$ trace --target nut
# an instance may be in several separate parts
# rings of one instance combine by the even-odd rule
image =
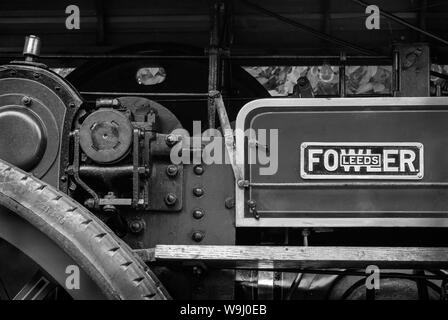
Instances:
[[[167,206],[172,206],[176,203],[177,199],[177,196],[176,195],[172,193],[168,193],[165,197],[165,202]]]

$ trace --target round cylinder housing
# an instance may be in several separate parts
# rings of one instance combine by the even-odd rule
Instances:
[[[117,162],[127,155],[132,142],[132,125],[128,117],[124,114],[116,110],[103,108],[96,111],[89,115],[84,121],[79,131],[80,139],[80,146],[83,151],[89,158],[98,163],[104,164]]]

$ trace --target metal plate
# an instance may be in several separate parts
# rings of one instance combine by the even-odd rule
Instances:
[[[419,180],[423,178],[424,172],[424,159],[423,144],[419,143],[404,143],[400,142],[392,143],[358,143],[336,142],[332,143],[318,142],[303,142],[300,147],[300,175],[302,179],[376,179],[399,180]]]
[[[448,227],[448,125],[448,98],[425,97],[421,98],[347,98],[325,99],[266,99],[253,101],[245,106],[238,115],[236,129],[237,162],[245,179],[249,185],[246,189],[236,186],[236,226],[241,227]],[[401,172],[391,174],[381,173],[374,177],[352,173],[346,176],[329,176],[319,172],[303,176],[306,163],[301,157],[301,144],[340,147],[354,145],[360,147],[371,146],[377,148],[371,151],[382,153],[386,150],[419,150],[417,159],[413,163],[417,173],[406,168]],[[263,174],[262,170],[269,166],[253,160],[254,149],[269,151],[271,158],[277,151],[278,159],[273,174]],[[264,129],[268,132],[272,129],[278,130],[278,141],[276,146],[271,145],[268,138],[264,149],[262,141],[246,136],[249,129],[255,130]],[[260,219],[256,220],[248,205],[248,200],[254,200]]]

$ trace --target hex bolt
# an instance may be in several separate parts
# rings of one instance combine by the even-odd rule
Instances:
[[[238,180],[237,184],[239,188],[245,188],[249,186],[249,181],[241,179],[239,180]]]
[[[177,137],[175,135],[171,134],[169,134],[166,138],[166,142],[168,146],[173,146],[177,141]]]
[[[193,169],[195,174],[198,175],[202,175],[204,172],[204,167],[201,165],[197,165],[193,167],[195,168]]]
[[[193,217],[196,219],[201,219],[204,215],[204,211],[200,209],[197,209],[193,210]]]
[[[203,240],[204,236],[204,234],[202,232],[198,231],[194,231],[192,235],[192,237],[193,241],[197,242],[201,242]]]
[[[199,187],[195,187],[193,190],[193,194],[197,197],[201,197],[204,193],[204,192],[203,188]]]
[[[131,221],[130,221],[128,225],[131,232],[135,234],[141,233],[145,228],[145,222],[141,219],[136,219]]]
[[[166,171],[167,175],[171,177],[173,177],[177,175],[178,171],[178,167],[176,166],[177,165],[171,164],[167,166]]]
[[[25,95],[22,99],[22,103],[26,106],[27,106],[31,105],[32,101],[32,99],[30,97],[26,96]]]
[[[172,193],[168,193],[165,197],[165,202],[167,206],[172,206],[176,203],[177,199],[177,196],[176,195]]]

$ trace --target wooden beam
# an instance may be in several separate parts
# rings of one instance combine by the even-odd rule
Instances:
[[[448,267],[448,248],[386,247],[309,247],[291,246],[287,247],[281,246],[231,246],[189,245],[156,245],[153,259],[157,262],[200,262],[224,268],[287,269],[328,268],[364,268],[369,265],[376,265],[381,268],[387,267],[392,268],[404,267],[415,268],[421,267],[442,268]]]

